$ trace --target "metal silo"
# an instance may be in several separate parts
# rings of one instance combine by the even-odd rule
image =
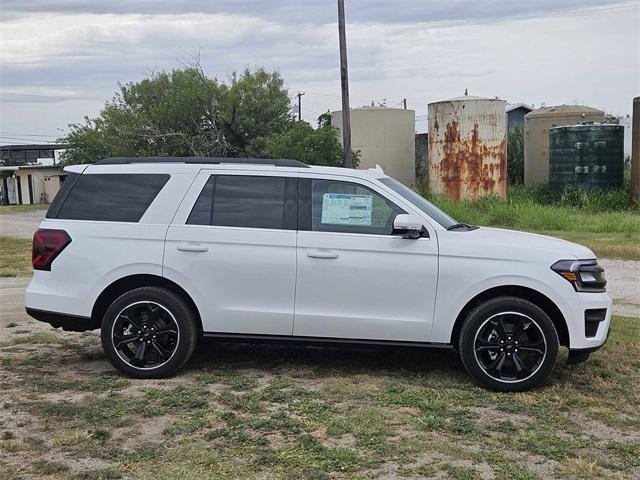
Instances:
[[[544,184],[549,183],[549,129],[559,126],[573,125],[586,122],[594,122],[598,123],[604,121],[604,112],[594,108],[578,105],[561,105],[540,108],[525,115],[524,140],[524,175],[525,185]]]
[[[586,189],[597,188],[605,189],[612,188],[621,188],[623,184],[624,154],[624,126],[609,124],[594,124],[590,125],[577,125],[551,128],[549,135],[550,168],[549,179],[549,184],[552,191],[561,192],[568,185],[576,185]]]
[[[491,98],[483,98],[466,95],[448,100],[428,104],[429,146],[428,150],[429,168],[429,188],[432,193],[443,195],[452,200],[463,200],[496,194],[502,197],[506,197],[506,126],[505,101]]]
[[[350,109],[351,131],[351,142],[352,150],[360,152],[360,162],[358,168],[363,169],[373,168],[378,164],[383,168],[384,172],[408,186],[414,186],[416,182],[415,151],[415,111],[406,109],[390,108],[379,106],[366,107]],[[342,132],[342,110],[331,113],[331,124]]]

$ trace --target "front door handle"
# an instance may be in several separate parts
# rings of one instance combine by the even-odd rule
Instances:
[[[336,252],[331,251],[327,250],[316,250],[314,251],[309,251],[306,253],[307,257],[313,258],[324,259],[337,259],[340,255]]]
[[[177,246],[177,250],[187,252],[206,252],[208,251],[208,247],[197,244],[181,244]]]

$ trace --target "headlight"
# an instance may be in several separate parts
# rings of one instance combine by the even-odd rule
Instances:
[[[605,292],[606,282],[604,272],[604,268],[597,264],[597,260],[561,260],[552,265],[551,269],[560,275],[572,284],[575,290],[579,292]]]

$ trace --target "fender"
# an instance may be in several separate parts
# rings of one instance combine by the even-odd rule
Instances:
[[[498,275],[475,282],[461,290],[449,289],[446,295],[440,290],[443,286],[439,285],[439,290],[436,300],[436,307],[430,341],[448,343],[456,320],[468,302],[480,294],[496,287],[511,286],[528,288],[536,291],[548,298],[557,306],[564,318],[572,318],[573,314],[571,298],[567,298],[559,294],[558,285],[551,286],[547,283],[527,276],[519,275]],[[575,297],[575,293],[571,290],[569,294]]]

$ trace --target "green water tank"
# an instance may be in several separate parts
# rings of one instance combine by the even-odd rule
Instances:
[[[596,188],[603,189],[621,188],[623,184],[624,156],[624,127],[620,125],[608,124],[582,124],[578,125],[556,127],[549,130],[549,184],[552,191],[561,192],[568,185],[575,185],[588,189]]]

